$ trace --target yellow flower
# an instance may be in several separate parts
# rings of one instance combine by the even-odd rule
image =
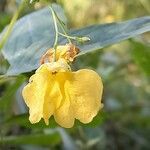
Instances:
[[[87,69],[82,69],[75,72],[71,71],[70,67],[64,59],[57,60],[59,61],[46,63],[40,66],[37,70],[34,75],[31,76],[28,84],[24,88],[22,92],[25,102],[29,108],[30,115],[29,119],[31,123],[37,123],[43,118],[46,124],[49,125],[49,118],[53,115],[55,120],[59,125],[63,127],[68,128],[72,127],[76,118],[83,123],[87,123],[91,122],[93,118],[97,115],[98,111],[102,108],[101,97],[102,97],[103,85],[101,79],[97,73],[91,70]]]

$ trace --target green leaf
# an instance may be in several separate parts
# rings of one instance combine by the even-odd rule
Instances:
[[[18,20],[14,26],[14,28],[9,38],[3,48],[2,52],[4,56],[8,61],[10,65],[10,67],[8,72],[9,76],[10,74],[14,75],[25,72],[29,72],[33,70],[39,66],[39,59],[42,54],[49,48],[52,47],[54,40],[55,33],[53,20],[52,17],[50,10],[47,6],[46,8],[40,10],[32,13],[23,17],[19,20]],[[52,6],[55,11],[56,11],[59,18],[65,23],[66,23],[66,18],[63,11],[61,7],[53,4]],[[4,30],[0,36],[0,41],[2,38],[2,36],[6,30],[5,28]],[[18,62],[21,65],[17,65]]]
[[[139,67],[149,76],[150,76],[150,47],[145,45],[141,43],[136,42],[132,42],[133,46],[133,48],[132,55],[134,60]]]
[[[23,127],[30,128],[42,128],[40,129],[45,128],[53,128],[58,126],[56,122],[55,122],[53,117],[50,118],[50,121],[48,126],[47,126],[42,119],[39,123],[33,124],[30,123],[28,117],[29,119],[29,114],[20,114],[22,115],[13,116],[8,119],[4,122],[3,121],[3,126],[12,126],[16,124]]]
[[[1,97],[0,98],[0,107],[1,111],[3,107],[4,108],[10,109],[9,106],[9,104],[10,106],[14,95],[15,94],[17,89],[18,89],[25,79],[23,76],[19,76],[18,78],[14,79],[14,82],[9,85],[7,85],[7,87],[5,91]]]
[[[0,141],[0,145],[6,145],[4,144],[13,145],[20,145],[24,144],[39,145],[53,145],[58,144],[61,140],[59,133],[55,132],[54,133],[48,134],[43,134],[45,133],[39,134],[24,135],[16,136],[12,136],[2,137],[2,139]]]
[[[15,75],[37,69],[39,66],[39,60],[43,53],[45,53],[48,49],[52,47],[55,33],[53,24],[52,17],[48,8],[44,8],[44,9],[37,11],[26,16],[21,19],[17,22],[11,35],[9,39],[3,49],[3,54],[10,64],[10,67],[7,73],[9,75]],[[150,17],[143,17],[135,19],[119,23],[114,23],[98,25],[94,25],[80,29],[75,30],[71,30],[71,35],[78,36],[85,36],[90,38],[91,40],[83,45],[77,45],[81,50],[80,55],[97,50],[104,47],[114,43],[117,43],[123,40],[136,36],[145,32],[150,31]],[[57,5],[55,5],[56,9],[55,10],[60,18],[64,21],[65,19],[62,9]],[[60,36],[59,41],[60,44],[65,44],[67,40]]]

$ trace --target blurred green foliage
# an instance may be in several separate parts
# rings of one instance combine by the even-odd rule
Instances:
[[[57,126],[53,119],[50,120],[50,126],[45,126],[42,121],[39,124],[31,125],[28,119],[27,109],[22,99],[21,92],[22,87],[24,86],[29,76],[27,73],[17,77],[0,78],[0,150],[9,150],[13,149],[18,150],[33,150],[66,149],[86,149],[90,150],[94,149],[109,150],[150,150],[150,102],[149,104],[150,96],[150,63],[149,32],[135,39],[118,44],[102,49],[101,52],[96,52],[89,55],[80,56],[74,65],[74,69],[87,68],[91,68],[97,71],[102,77],[104,84],[104,93],[103,98],[104,108],[94,120],[88,126],[77,122],[74,128],[70,129],[63,129]],[[149,0],[144,0],[134,1],[128,0],[124,1],[116,0],[113,1],[109,0],[81,0],[72,1],[62,0],[57,1],[64,6],[66,13],[69,18],[69,27],[79,27],[95,23],[103,23],[134,18],[150,14],[150,4]],[[4,0],[0,0],[0,31],[9,23],[13,13],[16,9],[16,5],[15,0],[6,1]],[[42,2],[33,4],[33,6],[29,8],[29,7],[20,15],[33,11],[34,7],[36,9],[47,5],[47,2]],[[2,56],[0,56],[0,73],[3,74],[7,71],[8,65]]]
[[[140,43],[136,43],[132,42],[134,44],[133,49],[133,57],[135,61],[139,66],[140,68],[141,66],[141,70],[142,68],[144,72],[149,76],[150,76],[150,47],[148,46],[146,46]]]

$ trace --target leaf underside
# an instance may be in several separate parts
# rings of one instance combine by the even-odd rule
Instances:
[[[10,66],[7,72],[7,75],[17,75],[21,73],[29,72],[38,68],[39,66],[39,59],[48,49],[52,47],[54,42],[55,34],[52,17],[49,8],[44,8],[28,15],[18,20],[14,27],[13,31],[7,42],[3,48],[2,52],[4,56],[9,62]],[[123,22],[117,23],[113,23],[97,25],[94,25],[80,29],[70,30],[70,35],[81,36],[88,36],[91,40],[83,45],[82,43],[77,45],[81,51],[80,55],[86,54],[102,48],[109,45],[120,42],[120,41],[125,40],[143,33],[150,31],[150,17],[146,16],[148,17],[143,17]],[[59,17],[66,23],[66,19],[63,10],[57,5],[53,5]],[[65,44],[67,43],[66,39],[59,37],[59,44]]]

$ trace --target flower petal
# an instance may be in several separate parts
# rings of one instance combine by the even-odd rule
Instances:
[[[38,69],[34,75],[30,77],[30,83],[27,84],[24,88],[22,92],[23,97],[25,101],[25,102],[29,108],[29,111],[30,115],[29,119],[31,123],[36,123],[40,121],[43,116],[43,107],[45,99],[45,95],[46,95],[48,91],[46,90],[49,89],[50,91],[50,81],[52,81],[50,71],[48,70],[46,65],[44,64]]]
[[[56,74],[56,79],[59,84],[59,86],[62,96],[61,102],[59,107],[55,110],[54,117],[57,123],[61,126],[66,128],[70,128],[74,125],[74,121],[75,119],[72,107],[70,101],[69,89],[64,87],[69,85],[68,84],[67,82],[68,80],[68,75],[70,75],[70,73],[68,72],[60,72]]]
[[[26,103],[29,108],[30,115],[29,119],[31,123],[39,122],[42,117],[44,118],[46,124],[48,125],[50,116],[53,115],[57,123],[64,127],[69,128],[73,126],[75,118],[79,120],[84,123],[90,122],[97,113],[102,106],[101,102],[100,102],[102,94],[103,87],[101,79],[97,73],[91,70],[85,69],[80,70],[76,72],[65,71],[61,72],[53,72],[53,67],[48,64],[43,64],[30,79],[31,82],[24,88],[22,93]]]
[[[67,128],[71,128],[74,124],[74,118],[75,120],[74,116],[73,111],[71,107],[69,99],[65,99],[63,105],[56,110],[54,114],[55,121],[61,126]]]
[[[84,123],[88,123],[92,121],[93,117],[95,117],[100,109],[101,107],[102,109],[103,104],[101,104],[101,100],[102,96],[103,86],[100,76],[95,72],[91,70],[87,69],[83,69],[73,73],[73,79],[70,83],[70,87],[69,88],[71,100],[71,104],[74,110],[75,116],[75,118],[79,120]]]
[[[55,110],[59,107],[61,102],[62,96],[61,92],[59,88],[59,84],[55,81],[55,78],[53,78],[53,82],[51,79],[51,82],[49,86],[47,87],[46,92],[44,103],[43,108],[43,116],[44,120],[47,125],[49,124],[49,119],[51,115],[53,115]]]

